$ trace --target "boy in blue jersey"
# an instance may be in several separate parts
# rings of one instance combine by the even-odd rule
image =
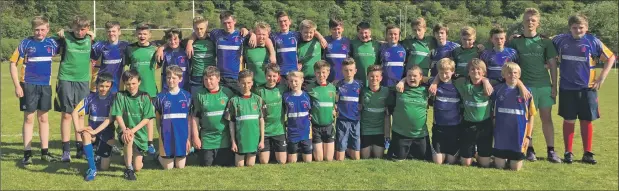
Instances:
[[[341,161],[345,160],[345,151],[348,151],[348,154],[352,160],[359,160],[360,158],[361,141],[360,136],[360,123],[359,123],[362,106],[359,101],[360,91],[364,85],[359,81],[354,79],[355,74],[357,71],[355,61],[351,58],[346,58],[342,64],[342,72],[344,76],[343,80],[336,83],[337,92],[336,103],[336,109],[338,113],[336,124],[336,160]]]
[[[560,66],[559,107],[559,115],[564,118],[563,127],[564,142],[566,150],[563,158],[566,163],[573,163],[572,144],[575,122],[576,118],[580,120],[581,133],[583,146],[585,152],[582,158],[582,162],[590,164],[595,164],[598,162],[593,158],[592,147],[593,130],[592,121],[600,117],[598,101],[598,91],[609,73],[615,60],[614,54],[596,37],[587,33],[588,29],[588,23],[587,18],[583,15],[576,15],[569,18],[568,23],[571,34],[561,34],[554,37],[553,42],[558,51],[561,67]],[[596,73],[595,66],[598,60],[606,61],[601,74],[596,77]]]
[[[112,75],[113,81],[110,91],[111,93],[115,93],[119,91],[121,86],[120,84],[121,80],[120,79],[125,66],[124,61],[124,56],[125,50],[128,45],[128,42],[119,40],[119,36],[121,35],[120,24],[116,21],[110,21],[105,24],[105,28],[107,32],[107,41],[101,41],[95,42],[92,46],[91,55],[90,57],[92,61],[98,63],[93,66],[93,79],[98,79],[99,74],[107,73]],[[97,84],[93,82],[92,91],[96,88]]]
[[[179,66],[182,71],[182,76],[185,76],[185,78],[181,77],[181,81],[178,85],[179,88],[189,91],[188,85],[190,69],[190,61],[186,54],[185,50],[180,45],[182,37],[182,33],[180,29],[176,28],[172,28],[165,31],[165,36],[163,37],[167,40],[167,45],[163,51],[163,60],[157,63],[159,67],[166,68],[166,70],[161,72],[162,86],[162,91],[167,91],[168,87],[167,82],[163,80],[167,79],[168,69],[167,71],[168,66],[175,65]]]
[[[504,29],[500,27],[496,27],[490,30],[491,41],[493,45],[493,48],[484,50],[479,57],[487,64],[487,79],[503,82],[503,78],[501,76],[501,70],[503,65],[507,62],[517,62],[517,57],[518,55],[515,49],[505,47],[506,38],[506,34]]]
[[[58,160],[48,152],[49,132],[48,112],[51,108],[52,101],[50,80],[51,82],[51,77],[52,57],[57,54],[59,47],[56,40],[45,37],[49,31],[49,26],[47,18],[40,16],[36,16],[31,22],[33,32],[33,36],[27,38],[21,41],[17,50],[19,57],[11,60],[10,67],[10,72],[12,81],[15,88],[15,95],[19,98],[20,104],[20,110],[24,112],[23,126],[24,156],[22,164],[27,165],[32,163],[31,159],[32,155],[31,148],[35,116],[35,111],[39,124],[39,133],[41,141],[41,160],[51,162]],[[17,64],[18,60],[24,60],[22,72],[23,81],[19,82]]]
[[[113,121],[109,119],[110,109],[114,99],[114,94],[110,91],[113,83],[113,75],[106,73],[102,73],[98,75],[97,82],[97,91],[90,94],[84,99],[78,103],[75,110],[72,113],[73,120],[76,130],[82,137],[85,153],[88,164],[88,169],[84,178],[87,181],[91,181],[95,178],[97,170],[94,153],[101,157],[100,170],[107,170],[110,165],[110,159],[112,148],[110,140],[113,140],[115,127]],[[79,123],[77,119],[79,115],[89,115],[88,123],[88,127],[83,128],[83,123]],[[93,145],[97,145],[97,151],[93,152]]]
[[[280,11],[275,15],[281,31],[270,34],[270,38],[276,51],[276,55],[277,63],[280,67],[281,71],[282,79],[287,79],[286,76],[288,72],[293,71],[298,71],[297,64],[299,63],[298,58],[297,52],[298,44],[301,39],[301,33],[294,31],[290,31],[290,27],[291,21],[288,15],[285,11]],[[318,39],[320,43],[322,48],[327,48],[327,42],[319,32],[315,31],[314,35]]]
[[[342,21],[338,19],[329,19],[329,28],[332,35],[325,38],[328,43],[327,48],[323,51],[323,55],[324,59],[331,65],[331,72],[327,80],[327,81],[331,82],[338,81],[343,79],[342,69],[342,63],[345,58],[347,58],[350,52],[350,40],[343,36],[344,29],[344,25]]]
[[[188,124],[191,119],[189,113],[191,102],[191,96],[189,92],[180,88],[180,85],[183,81],[183,71],[179,65],[171,65],[166,68],[166,81],[168,89],[164,90],[158,94],[153,104],[157,115],[157,123],[159,127],[159,149],[160,151],[158,159],[163,169],[181,168],[185,168],[186,156],[189,151],[191,126]]]
[[[448,58],[442,58],[435,67],[438,69],[438,76],[434,77],[440,80],[438,84],[436,93],[432,99],[433,105],[434,120],[432,129],[432,133],[433,161],[437,164],[442,164],[445,162],[448,164],[454,164],[456,161],[456,156],[458,153],[458,135],[459,125],[461,121],[460,96],[456,88],[453,83],[452,77],[455,72],[455,62]]]
[[[433,34],[436,41],[436,46],[431,51],[431,63],[430,76],[435,77],[438,73],[437,65],[441,59],[451,57],[452,52],[455,48],[460,47],[460,44],[447,40],[448,36],[449,28],[442,23],[437,23],[433,28]]]
[[[286,123],[287,141],[287,148],[288,154],[287,159],[287,163],[296,163],[298,157],[297,153],[301,153],[304,162],[311,162],[313,149],[312,147],[310,114],[311,104],[310,96],[302,90],[303,77],[303,73],[299,71],[292,71],[287,73],[288,83],[290,90],[283,95],[283,100],[285,109],[285,113],[287,117]]]
[[[385,78],[382,82],[383,86],[390,88],[394,87],[404,76],[404,67],[406,56],[406,50],[402,45],[398,44],[400,37],[400,30],[397,26],[393,25],[388,25],[386,29],[386,43],[382,45],[380,53],[380,57],[381,63],[383,67],[383,71]]]
[[[494,139],[493,154],[495,158],[494,163],[496,168],[501,169],[505,168],[506,160],[510,160],[510,169],[517,171],[521,169],[525,157],[524,153],[527,149],[532,131],[531,118],[535,115],[536,111],[535,105],[533,99],[525,99],[521,97],[520,92],[517,86],[520,76],[520,67],[516,64],[512,62],[507,62],[502,67],[501,73],[505,82],[495,86],[491,99],[493,103],[493,113],[495,126],[493,134]]]

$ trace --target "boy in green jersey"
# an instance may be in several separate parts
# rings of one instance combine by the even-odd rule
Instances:
[[[333,124],[335,121],[336,109],[335,111],[336,91],[336,87],[331,83],[327,82],[327,79],[330,74],[330,64],[324,60],[319,60],[314,66],[314,73],[316,77],[316,81],[308,84],[305,91],[309,94],[311,101],[311,108],[310,113],[312,126],[312,131],[313,153],[315,161],[332,161],[334,154],[334,144],[335,136]]]
[[[265,72],[264,69],[267,64],[269,64],[269,53],[266,46],[267,39],[271,29],[269,25],[265,22],[260,21],[255,23],[253,31],[256,37],[257,45],[253,48],[246,43],[244,43],[243,51],[243,58],[242,62],[246,69],[248,69],[254,73],[254,88],[264,85],[266,82]]]
[[[287,156],[286,138],[284,124],[283,95],[288,89],[288,87],[282,83],[280,83],[280,67],[276,64],[271,64],[266,66],[265,71],[266,83],[254,89],[254,93],[262,97],[266,108],[264,114],[265,127],[264,140],[264,148],[259,151],[259,159],[261,164],[265,164],[269,163],[271,152],[274,152],[275,158],[279,164],[286,164]]]
[[[234,95],[231,90],[219,84],[220,78],[220,74],[219,69],[215,66],[207,66],[204,70],[203,84],[205,88],[199,88],[192,96],[192,112],[193,117],[192,124],[192,144],[194,148],[198,149],[198,158],[200,166],[230,166],[234,155],[230,149],[230,131],[228,126],[228,122],[224,120],[223,115],[229,99]]]
[[[422,72],[423,76],[428,76],[430,68],[431,62],[431,52],[436,46],[436,41],[434,37],[430,36],[425,37],[425,34],[427,27],[425,19],[421,17],[412,20],[411,27],[414,32],[412,37],[402,41],[401,43],[405,48],[407,52],[407,61],[405,67],[405,71],[415,65],[420,67]]]
[[[470,61],[474,58],[479,58],[480,49],[474,46],[476,38],[476,30],[469,26],[465,26],[460,30],[460,34],[461,46],[453,50],[452,54],[452,58],[456,64],[456,76],[458,77],[463,76],[467,76],[468,74],[467,66]]]
[[[379,57],[380,46],[380,42],[373,40],[370,25],[369,23],[364,21],[365,22],[360,22],[357,26],[357,39],[351,40],[351,45],[349,54],[354,60],[356,64],[356,68],[358,72],[355,74],[354,79],[360,80],[359,81],[364,84],[367,84],[367,70],[369,66],[378,64],[380,60]]]
[[[124,178],[128,180],[136,180],[135,171],[139,171],[143,166],[143,154],[148,148],[147,142],[148,138],[147,132],[143,127],[155,117],[154,108],[150,100],[150,96],[145,92],[139,90],[141,79],[136,69],[132,69],[123,73],[122,80],[124,81],[125,91],[118,92],[110,110],[110,117],[114,117],[119,126],[118,140],[124,145],[124,162],[127,168],[124,173]]]
[[[264,103],[261,97],[251,92],[251,88],[253,87],[253,72],[248,70],[244,70],[239,73],[238,83],[240,87],[240,94],[230,99],[227,107],[224,116],[229,122],[231,141],[232,142],[231,147],[232,151],[236,153],[235,158],[235,164],[237,167],[248,166],[253,166],[255,162],[256,153],[260,150],[264,148]]]
[[[390,89],[380,86],[382,78],[382,67],[379,65],[373,65],[368,68],[367,77],[368,75],[368,87],[362,88],[361,95],[362,108],[360,125],[361,127],[361,159],[367,159],[371,157],[376,158],[382,158],[385,148],[385,141],[390,138],[391,120],[387,106]]]
[[[190,77],[189,78],[190,91],[193,95],[197,90],[204,87],[202,82],[205,69],[209,66],[216,66],[216,50],[214,42],[207,38],[208,24],[209,22],[204,17],[198,16],[193,19],[193,26],[194,32],[196,39],[192,45],[193,49],[191,53],[187,50],[187,55],[191,61]]]
[[[157,49],[157,46],[149,41],[151,37],[150,27],[145,24],[137,25],[135,32],[138,42],[129,45],[125,50],[125,64],[130,66],[131,69],[135,69],[140,76],[141,82],[139,87],[140,91],[147,93],[151,99],[155,98],[158,92],[155,79],[155,73],[158,66],[154,55]],[[151,156],[156,152],[152,142],[153,138],[153,133],[154,119],[149,121],[147,126],[148,142],[148,152]]]
[[[305,88],[308,84],[312,84],[316,81],[316,77],[314,74],[314,64],[321,59],[322,51],[320,43],[318,39],[314,38],[314,35],[316,31],[316,25],[313,21],[309,20],[304,20],[300,23],[301,41],[298,46],[298,66],[299,70],[303,72],[305,81],[304,79],[303,87]]]

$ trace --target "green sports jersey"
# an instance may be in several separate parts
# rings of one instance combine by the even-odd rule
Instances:
[[[468,76],[468,72],[466,68],[467,64],[474,58],[479,58],[480,52],[479,54],[479,50],[477,47],[469,48],[458,47],[452,51],[452,57],[453,59],[456,64],[456,74],[463,76]]]
[[[471,122],[477,122],[482,121],[490,117],[491,106],[489,101],[490,97],[484,94],[484,89],[482,84],[476,85],[472,84],[469,78],[459,78],[454,81],[454,85],[456,88],[462,99],[464,110],[464,120]]]
[[[210,149],[229,148],[231,143],[230,140],[230,132],[228,126],[228,122],[223,117],[228,101],[234,94],[227,87],[220,86],[218,92],[211,92],[205,88],[201,88],[192,95],[192,107],[191,114],[199,119],[199,132],[202,144],[202,149]]]
[[[333,115],[334,107],[336,100],[336,87],[331,83],[327,83],[326,85],[322,85],[315,83],[308,84],[307,88],[307,92],[310,96],[311,102],[311,108],[310,112],[311,120],[312,124],[320,125],[321,126],[325,126],[333,123],[335,119]]]
[[[141,82],[139,87],[140,91],[143,91],[147,93],[152,97],[156,97],[157,91],[157,87],[155,79],[156,61],[154,55],[157,47],[152,44],[148,46],[140,46],[137,42],[128,46],[125,51],[125,64],[129,65],[131,69],[136,69],[141,79]]]
[[[405,67],[405,71],[415,65],[419,66],[422,70],[426,71],[430,68],[431,60],[431,52],[436,46],[436,42],[433,37],[425,37],[422,39],[417,39],[416,37],[412,37],[404,40],[399,43],[403,45],[407,52],[407,61]]]
[[[380,87],[377,92],[372,91],[369,87],[365,87],[361,93],[363,109],[361,115],[361,120],[360,124],[361,130],[361,135],[379,135],[384,134],[386,108],[388,103],[388,98],[390,93],[388,87]]]
[[[64,38],[58,40],[63,48],[61,59],[58,72],[58,79],[61,80],[79,82],[89,82],[91,79],[91,71],[90,73],[91,66],[90,62],[91,46],[91,39],[88,35],[81,39],[76,38],[73,34],[73,32],[68,32],[64,31]]]
[[[298,48],[298,62],[302,64],[302,70],[304,77],[309,78],[315,77],[314,70],[314,66],[317,61],[321,60],[322,52],[321,46],[318,40],[315,38],[310,41],[306,42],[300,42]]]
[[[284,123],[283,101],[282,96],[285,91],[289,88],[285,85],[279,84],[274,87],[270,88],[266,87],[266,83],[265,85],[259,86],[254,90],[254,93],[261,97],[265,104],[266,108],[264,112],[265,128],[265,137],[281,135],[285,134]]]
[[[235,96],[230,99],[224,115],[227,120],[235,123],[235,138],[238,149],[238,153],[248,153],[257,152],[258,146],[260,139],[260,133],[259,120],[263,117],[264,103],[261,97],[253,93],[248,97],[243,97]]]
[[[363,84],[367,84],[367,71],[369,66],[378,64],[379,60],[380,43],[373,40],[366,42],[362,42],[358,39],[351,40],[350,56],[355,60],[357,71],[355,75],[355,79],[360,80]]]
[[[268,62],[268,53],[266,47],[261,47],[251,48],[246,45],[243,49],[244,51],[243,55],[244,57],[245,67],[254,73],[254,77],[253,78],[254,82],[254,86],[260,86],[266,83],[265,71],[264,67]]]
[[[195,40],[192,45],[194,52],[191,58],[191,76],[203,76],[204,69],[208,66],[216,66],[216,50],[215,45],[209,38],[202,40]]]
[[[556,57],[557,53],[552,41],[538,34],[533,37],[526,37],[522,35],[510,41],[507,46],[515,49],[518,53],[519,63],[518,63],[521,68],[521,79],[526,86],[535,87],[546,87],[551,86],[550,76],[547,68],[545,68],[546,61]]]
[[[154,107],[150,101],[150,97],[147,93],[139,91],[135,96],[131,96],[131,94],[127,91],[121,91],[116,94],[116,97],[111,107],[110,112],[110,117],[122,116],[123,122],[127,128],[132,129],[144,119],[151,119],[155,117]],[[148,149],[148,142],[147,127],[143,125],[134,135],[134,143],[139,149],[144,151]]]
[[[420,138],[428,135],[426,120],[427,120],[427,111],[429,94],[426,86],[412,87],[405,85],[405,89],[402,93],[398,92],[396,93],[394,113],[393,114],[392,130],[397,133],[406,137],[413,138]]]

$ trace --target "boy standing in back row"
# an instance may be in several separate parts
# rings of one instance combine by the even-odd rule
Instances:
[[[338,81],[343,79],[343,75],[341,69],[343,60],[349,56],[350,50],[350,40],[347,38],[342,36],[344,29],[344,25],[342,21],[338,19],[330,19],[329,24],[329,28],[332,35],[325,38],[328,43],[327,48],[323,51],[324,59],[331,65],[330,70],[331,72],[327,81],[331,82]]]

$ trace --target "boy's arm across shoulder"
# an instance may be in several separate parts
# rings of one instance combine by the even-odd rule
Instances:
[[[484,78],[483,77],[482,82],[484,89],[484,94],[487,96],[491,96],[493,92],[494,91],[493,86],[489,79],[488,78]]]
[[[327,48],[328,44],[328,43],[324,37],[316,30],[314,36],[318,39],[320,43],[322,48],[325,49],[323,48]]]
[[[528,100],[532,97],[531,93],[527,87],[523,84],[521,80],[518,80],[518,81],[517,85],[520,91],[521,96],[526,100]]]

